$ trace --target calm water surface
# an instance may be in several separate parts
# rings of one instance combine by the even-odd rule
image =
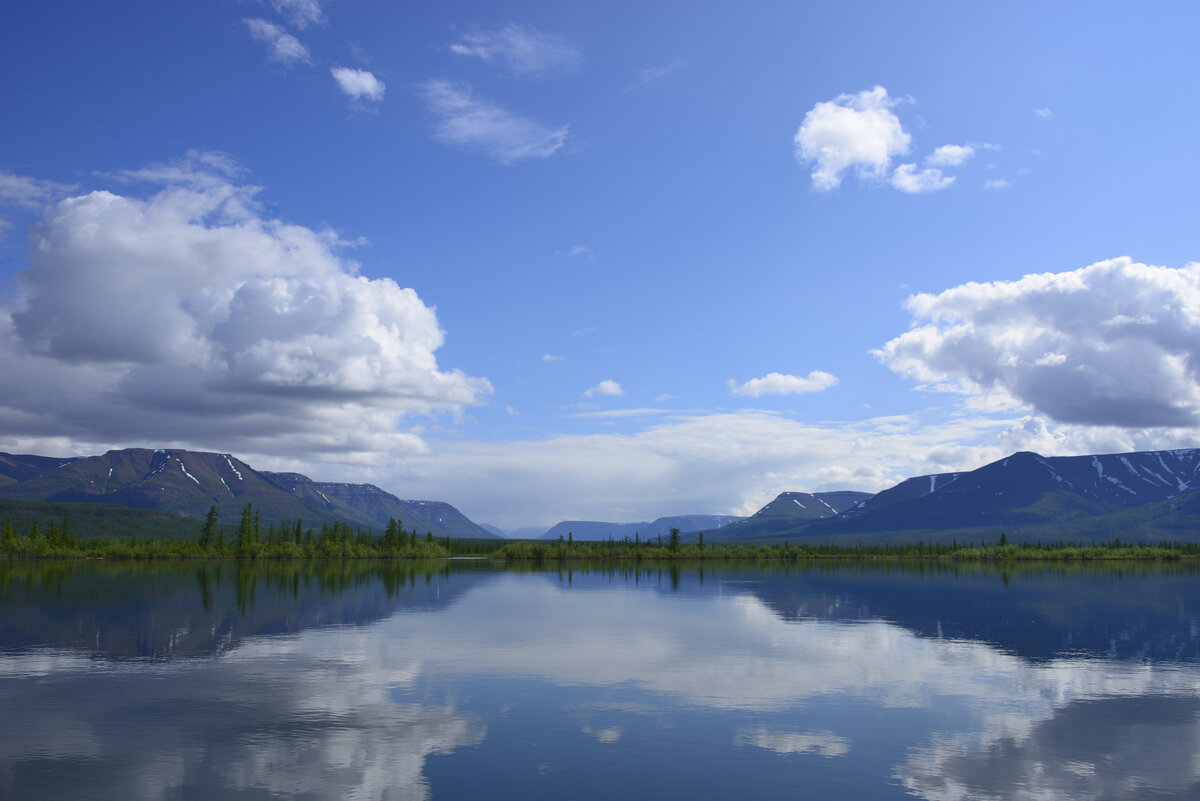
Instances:
[[[113,565],[92,563],[0,563],[0,799],[615,799],[1135,799],[1200,798],[1200,576],[1194,566],[943,570],[850,564],[781,567],[723,566],[656,568],[599,565],[571,571],[511,571],[478,561],[407,565],[205,564]]]

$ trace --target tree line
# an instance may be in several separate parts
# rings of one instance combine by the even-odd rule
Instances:
[[[620,540],[576,541],[571,533],[555,541],[437,538],[429,531],[422,535],[391,518],[381,535],[340,522],[323,522],[318,530],[298,520],[262,526],[260,512],[247,503],[235,528],[220,523],[218,507],[212,506],[197,537],[173,539],[131,536],[124,538],[78,537],[67,517],[47,522],[44,528],[36,521],[22,534],[9,519],[0,533],[0,558],[213,559],[424,559],[457,556],[484,556],[511,562],[558,562],[580,560],[768,560],[847,559],[977,561],[1063,561],[1200,559],[1200,543],[1054,542],[1010,542],[1005,533],[991,543],[923,542],[877,544],[793,543],[752,544],[736,543],[706,543],[701,532],[694,542],[685,543],[678,528],[672,528],[666,538],[641,539],[640,535]]]
[[[218,506],[210,507],[199,535],[194,538],[170,539],[132,536],[125,538],[80,538],[71,529],[69,519],[51,520],[44,529],[35,521],[25,533],[19,533],[11,520],[5,522],[0,538],[0,556],[46,558],[177,558],[298,559],[439,558],[451,555],[452,547],[448,537],[437,541],[431,531],[420,537],[415,529],[405,530],[400,522],[392,517],[381,535],[337,521],[322,523],[319,529],[305,526],[300,519],[262,526],[260,512],[247,503],[235,528],[220,524]]]

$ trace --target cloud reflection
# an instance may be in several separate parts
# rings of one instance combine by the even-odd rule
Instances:
[[[568,588],[546,575],[502,574],[433,611],[402,612],[369,625],[312,629],[297,635],[248,638],[216,659],[110,665],[56,651],[0,656],[0,715],[22,725],[0,728],[0,796],[38,776],[40,796],[68,797],[101,786],[110,797],[153,799],[184,795],[219,797],[234,794],[335,798],[427,798],[426,758],[485,742],[488,727],[466,701],[430,697],[430,686],[451,688],[486,680],[544,682],[561,687],[612,688],[614,704],[625,698],[627,719],[583,726],[583,733],[610,747],[637,740],[639,719],[655,715],[656,703],[725,715],[736,743],[785,755],[849,756],[855,735],[854,723],[788,725],[787,716],[851,702],[874,715],[904,722],[903,712],[936,710],[935,722],[895,735],[910,738],[894,776],[908,793],[937,801],[983,798],[1134,798],[1161,791],[1185,795],[1200,784],[1200,672],[1191,664],[1073,658],[1031,662],[982,642],[926,638],[886,621],[788,620],[746,590],[719,584],[709,596]]]

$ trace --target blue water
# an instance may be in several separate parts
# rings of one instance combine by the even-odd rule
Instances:
[[[1194,567],[1112,566],[1080,569],[954,570],[846,563],[772,567],[740,565],[511,571],[473,561],[411,565],[0,563],[0,799],[261,799],[797,799],[1200,799],[1200,575]]]

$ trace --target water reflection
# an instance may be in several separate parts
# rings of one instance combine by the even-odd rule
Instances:
[[[0,728],[0,796],[173,797],[606,798],[618,793],[662,797],[795,797],[798,787],[822,797],[964,799],[1198,797],[1200,787],[1200,595],[1194,571],[1126,569],[933,572],[822,566],[784,571],[727,567],[506,572],[489,565],[317,566],[183,565],[153,569],[64,566],[41,575],[35,565],[0,566],[0,715],[23,724]],[[481,794],[480,775],[496,781]]]

